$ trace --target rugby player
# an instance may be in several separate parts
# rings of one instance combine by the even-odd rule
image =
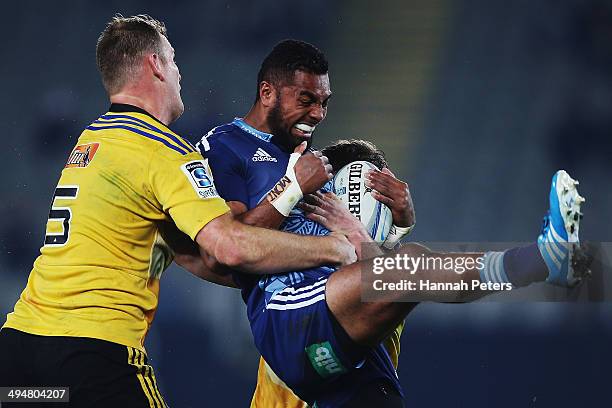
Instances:
[[[148,16],[114,17],[99,37],[96,50],[97,64],[111,103],[109,111],[93,121],[81,134],[63,169],[53,197],[44,244],[29,276],[28,283],[0,332],[0,386],[69,386],[70,407],[164,407],[165,403],[160,393],[144,347],[144,340],[157,308],[160,276],[173,260],[173,251],[164,238],[164,231],[177,231],[219,262],[245,272],[262,273],[289,271],[326,264],[340,265],[356,261],[355,249],[341,233],[326,237],[308,237],[249,226],[233,219],[224,200],[219,197],[208,164],[191,144],[168,128],[184,111],[180,93],[180,75],[164,24]],[[309,158],[309,172],[301,180],[306,189],[329,179],[331,168],[321,155]]]
[[[415,220],[415,215],[410,194],[407,190],[407,184],[396,179],[389,170],[384,153],[371,142],[363,140],[340,140],[322,149],[321,153],[327,157],[334,170],[334,173],[352,161],[367,161],[374,164],[392,177],[388,178],[391,187],[386,189],[381,183],[375,183],[370,187],[377,187],[386,193],[383,197],[388,199],[394,211],[394,224],[414,226]],[[276,375],[263,358],[260,358],[256,387],[251,404],[251,408],[264,408],[268,407],[289,408],[303,408],[307,406],[306,402],[299,399],[283,381]],[[403,321],[382,343],[395,369],[398,365],[400,349],[400,339],[403,329]],[[346,209],[342,203],[332,199],[331,204],[327,209],[326,219],[334,219],[337,228],[342,228],[341,219],[352,216]],[[315,196],[306,196],[305,200],[316,203],[320,202],[320,195]],[[309,212],[307,217],[316,222],[320,216],[314,212]],[[317,211],[309,204],[303,203],[299,206],[306,210]],[[380,387],[380,392],[383,396],[384,383]],[[373,403],[377,401],[368,401]]]
[[[320,407],[358,406],[402,407],[404,397],[392,363],[381,343],[414,307],[415,303],[397,301],[406,299],[393,292],[386,301],[368,303],[361,300],[361,269],[372,270],[374,260],[370,259],[339,268],[325,267],[298,270],[285,274],[274,274],[261,278],[239,273],[233,275],[242,292],[256,346],[273,371],[303,400]],[[218,179],[220,192],[239,219],[246,223],[263,223],[299,234],[326,235],[336,218],[329,216],[334,196],[319,194],[317,203],[312,202],[296,210],[296,196],[302,195],[294,170],[304,142],[310,143],[316,126],[325,118],[331,94],[326,57],[312,45],[300,41],[288,40],[279,43],[263,61],[258,77],[255,103],[245,117],[215,128],[201,141],[199,148],[208,159]],[[400,277],[415,283],[427,279],[435,282],[456,284],[457,289],[444,291],[422,290],[417,294],[421,300],[450,301],[466,301],[490,294],[492,290],[462,289],[474,281],[519,286],[543,280],[568,287],[580,279],[574,276],[572,242],[577,242],[582,198],[577,193],[574,181],[562,170],[553,177],[547,221],[537,242],[529,246],[501,252],[455,253],[436,253],[418,244],[408,243],[395,252],[412,257],[432,256],[469,259],[471,266],[462,274],[440,268],[428,269],[421,268],[407,275],[398,267],[385,271],[399,281]],[[353,220],[353,228],[346,229],[348,238],[357,244],[371,241],[358,221]],[[369,176],[370,184],[378,183],[381,192],[385,173],[373,171]],[[302,211],[307,207],[322,223],[314,222]]]

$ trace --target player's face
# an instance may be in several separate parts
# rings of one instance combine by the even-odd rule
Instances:
[[[285,146],[291,150],[305,140],[310,146],[312,135],[316,127],[326,116],[329,99],[331,95],[328,74],[319,75],[296,71],[294,75],[294,79],[292,84],[282,86],[277,92],[275,105],[268,113],[267,122],[272,134]]]
[[[175,55],[174,49],[166,38],[162,36],[162,52],[164,56],[162,63],[162,68],[165,74],[167,87],[167,101],[169,110],[171,113],[171,123],[181,116],[184,111],[184,105],[180,93],[181,88],[180,85],[181,76],[177,65],[174,59]]]

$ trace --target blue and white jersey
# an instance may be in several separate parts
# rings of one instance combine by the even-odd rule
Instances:
[[[197,146],[208,161],[213,173],[218,192],[227,201],[237,201],[242,203],[250,210],[258,205],[272,188],[285,174],[290,154],[274,143],[273,135],[257,130],[237,117],[233,122],[213,128]],[[307,279],[317,279],[330,274],[336,270],[330,266],[282,274],[265,276],[260,279],[251,275],[238,273],[233,277],[241,287],[245,301],[256,284],[265,292],[266,301],[289,285],[294,285]],[[280,230],[305,235],[322,236],[330,233],[325,227],[307,218],[302,210],[296,207],[285,220],[281,226]],[[331,191],[331,181],[321,191]]]
[[[341,406],[352,397],[356,389],[378,379],[385,379],[402,394],[397,375],[388,353],[382,345],[367,350],[357,345],[341,330],[336,329],[338,324],[327,307],[324,294],[326,279],[336,268],[323,266],[315,268],[275,275],[259,276],[236,272],[233,277],[242,290],[242,295],[247,307],[247,313],[256,347],[273,370],[303,400],[311,402],[316,399],[317,405],[323,408]],[[256,207],[278,181],[284,176],[290,154],[275,144],[272,135],[256,130],[239,118],[232,122],[215,128],[208,133],[197,146],[208,159],[219,195],[227,201],[237,201],[243,203],[249,210]],[[330,234],[325,227],[307,218],[301,209],[295,207],[281,226],[282,230],[299,234],[321,236]],[[307,350],[318,350],[322,346],[337,358],[335,371],[342,368],[344,375],[334,373],[322,373],[315,368],[322,365],[314,354],[309,355]],[[331,192],[331,181],[321,190]]]

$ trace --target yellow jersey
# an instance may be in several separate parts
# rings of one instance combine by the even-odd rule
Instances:
[[[157,308],[160,276],[173,260],[173,253],[160,235],[160,225],[171,222],[192,239],[211,220],[229,211],[225,201],[218,196],[208,164],[193,146],[141,109],[128,105],[112,104],[110,111],[96,120],[82,132],[63,169],[53,199],[46,230],[45,242],[29,276],[26,286],[4,326],[37,335],[84,337],[100,339],[143,350],[144,340]]]
[[[250,406],[252,408],[308,408],[307,403],[299,399],[285,383],[276,375],[263,358],[260,358],[256,388]],[[388,353],[395,368],[397,369],[400,350],[400,339],[404,326],[404,322],[401,322],[391,334],[383,343]]]

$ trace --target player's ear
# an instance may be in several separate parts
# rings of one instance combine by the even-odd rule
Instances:
[[[275,105],[276,101],[276,91],[274,86],[270,83],[266,81],[262,81],[259,86],[259,95],[261,102],[264,107],[271,107]]]
[[[162,69],[162,63],[161,58],[157,53],[153,53],[145,55],[145,63],[149,68],[155,77],[157,77],[160,81],[164,81],[164,77]]]

